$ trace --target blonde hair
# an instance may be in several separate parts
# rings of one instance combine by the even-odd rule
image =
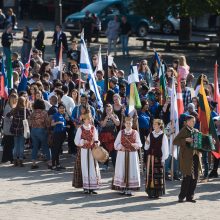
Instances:
[[[86,119],[91,120],[92,120],[92,115],[89,113],[85,114],[82,115],[82,120],[85,121]]]
[[[129,116],[127,117],[125,117],[125,122],[133,122],[133,118]]]
[[[179,61],[179,65],[182,66],[187,66],[186,57],[184,56],[180,56]]]
[[[157,123],[162,131],[164,129],[164,125],[163,120],[159,119],[155,119],[154,118],[153,123]]]
[[[116,93],[116,94],[113,95],[113,98],[116,97],[120,100],[118,101],[121,101],[121,99],[120,95]]]

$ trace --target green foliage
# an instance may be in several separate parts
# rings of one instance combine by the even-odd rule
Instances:
[[[220,0],[135,0],[134,3],[134,10],[138,13],[145,16],[149,17],[153,16],[155,18],[160,21],[164,19],[168,13],[168,11],[175,15],[175,14],[179,14],[181,18],[182,17],[191,16],[189,17],[201,16],[206,13],[213,13],[220,14]]]

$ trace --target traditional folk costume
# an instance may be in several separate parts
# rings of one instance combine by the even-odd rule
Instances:
[[[195,202],[195,200],[193,200],[195,188],[196,188],[198,178],[199,174],[199,170],[201,167],[201,153],[198,151],[191,148],[189,147],[190,143],[186,142],[186,138],[192,137],[192,132],[197,129],[187,127],[189,126],[184,126],[175,138],[173,142],[174,145],[176,145],[180,146],[180,153],[179,157],[180,165],[180,172],[181,170],[183,176],[183,180],[181,186],[181,191],[179,195],[179,202],[181,202],[186,198],[187,201],[191,202]]]
[[[146,184],[146,191],[149,197],[152,198],[157,198],[165,194],[164,162],[168,158],[169,154],[169,148],[167,136],[164,134],[162,130],[161,129],[158,133],[155,131],[151,132],[147,138],[147,140],[149,144],[145,143],[145,150],[147,150],[146,155],[147,153],[147,165]]]
[[[129,191],[132,190],[139,190],[140,188],[140,173],[139,162],[138,149],[142,147],[142,145],[139,134],[136,130],[130,129],[129,130],[125,129],[119,132],[114,144],[115,149],[118,151],[117,156],[116,162],[115,171],[113,182],[113,187],[115,187],[115,189],[123,190],[123,194],[132,195]],[[126,151],[121,151],[122,147],[124,147]],[[135,146],[130,145],[135,143]]]
[[[94,142],[99,142],[98,139],[98,134],[96,128],[89,124],[87,127],[85,124],[80,127],[77,130],[75,138],[75,144],[80,147],[81,147],[81,170],[82,176],[83,188],[86,193],[98,189],[101,181],[101,177],[98,163],[94,158],[92,154],[92,149],[94,146]],[[90,143],[85,144],[85,140],[89,142]],[[79,179],[80,181],[80,177],[78,175]]]

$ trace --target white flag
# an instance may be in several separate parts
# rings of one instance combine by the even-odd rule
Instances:
[[[170,136],[170,146],[171,146],[173,145],[173,140],[179,132],[179,119],[178,114],[177,97],[176,91],[175,80],[173,76],[172,83],[171,100],[170,114],[171,128],[172,130],[174,127],[175,132],[174,134]],[[177,147],[178,146],[174,145],[174,149],[173,155],[177,160]],[[172,154],[172,147],[171,147],[170,152],[171,156]]]
[[[96,99],[101,110],[102,108],[103,110],[103,105],[102,101],[98,88],[93,72],[90,62],[87,48],[84,40],[81,34],[81,45],[80,62],[80,69],[81,73],[84,73],[88,75],[89,79],[90,88],[94,93],[96,97]]]

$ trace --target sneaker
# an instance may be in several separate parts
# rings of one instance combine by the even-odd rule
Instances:
[[[90,195],[91,194],[95,194],[93,195],[99,194],[97,192],[93,190],[89,190]]]
[[[66,168],[66,167],[59,165],[56,167],[59,168],[61,170],[65,170]]]
[[[84,189],[83,193],[85,194],[89,194],[89,190],[85,189]]]

